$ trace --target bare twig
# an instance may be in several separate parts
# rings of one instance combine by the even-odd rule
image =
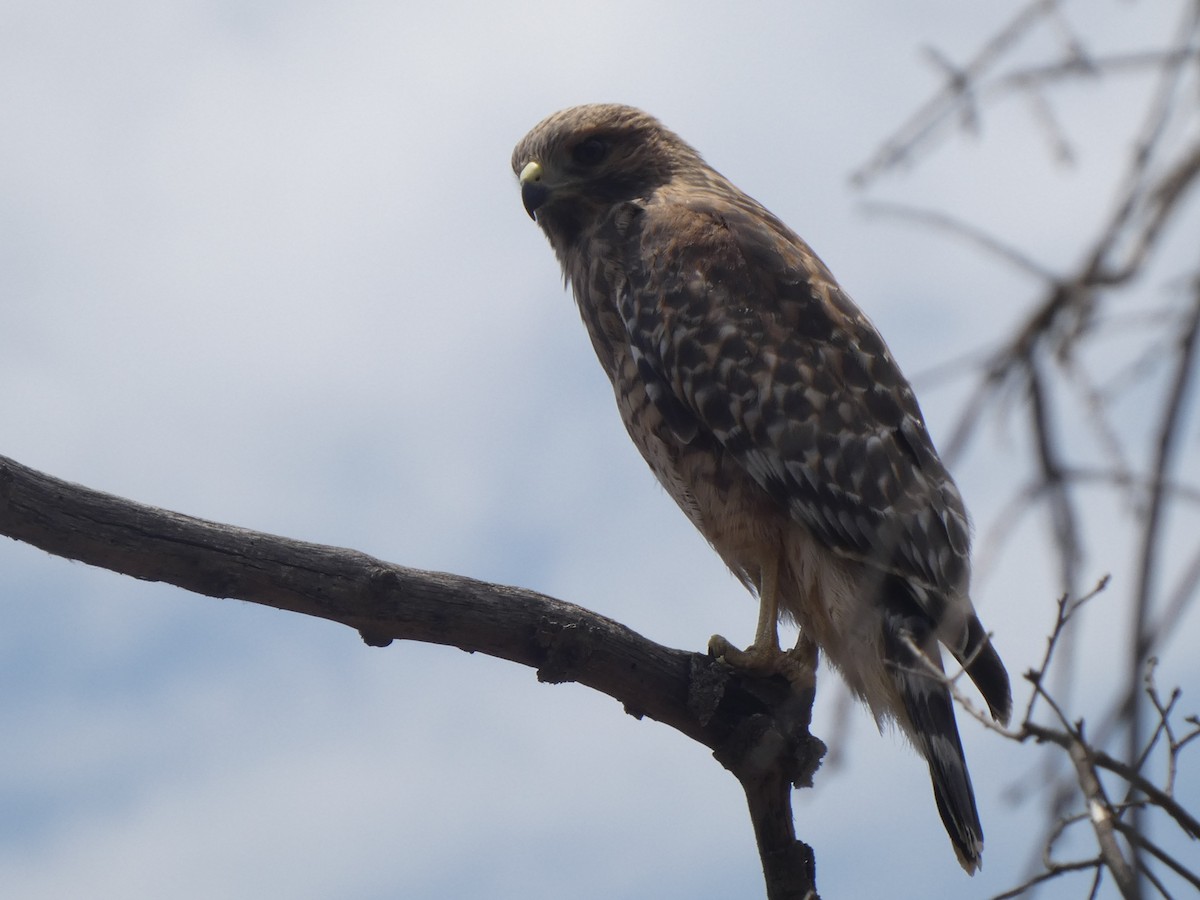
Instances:
[[[1045,283],[1054,283],[1056,279],[1051,271],[1018,248],[1007,243],[983,230],[943,212],[912,207],[896,203],[871,202],[863,205],[864,211],[871,214],[890,216],[905,219],[924,226],[940,230],[974,244],[1005,262]]]
[[[1102,861],[1100,856],[1085,860],[1080,860],[1067,863],[1058,863],[1048,864],[1043,872],[1037,874],[1011,889],[995,896],[991,900],[1008,900],[1025,895],[1030,892],[1032,888],[1072,872],[1103,869]]]
[[[949,76],[943,89],[915,112],[890,138],[886,139],[872,158],[851,174],[852,182],[863,187],[880,174],[900,164],[911,162],[915,153],[924,147],[954,117],[956,110],[971,103],[969,87],[1056,5],[1056,0],[1035,0],[1020,11],[986,43],[969,63],[960,67],[942,66]]]
[[[1143,833],[1123,820],[1124,814],[1140,807],[1158,809],[1170,816],[1189,839],[1200,839],[1200,822],[1173,797],[1174,779],[1178,758],[1184,746],[1200,735],[1200,722],[1179,738],[1171,722],[1180,693],[1177,689],[1164,704],[1156,690],[1152,668],[1147,677],[1147,691],[1160,719],[1154,735],[1133,764],[1118,760],[1086,740],[1083,721],[1072,721],[1056,697],[1047,690],[1046,677],[1072,618],[1084,603],[1096,597],[1108,584],[1105,578],[1091,593],[1073,602],[1065,595],[1058,599],[1055,619],[1040,666],[1024,675],[1033,688],[1021,723],[1010,729],[997,724],[964,693],[960,685],[964,669],[948,675],[910,637],[905,640],[919,667],[916,673],[944,684],[958,705],[988,729],[1020,744],[1030,740],[1064,750],[1075,772],[1078,794],[1086,813],[1059,815],[1044,840],[1041,870],[999,897],[1012,897],[1068,872],[1096,869],[1095,891],[1104,870],[1110,873],[1124,898],[1142,897],[1139,875],[1158,887],[1161,883],[1153,871],[1126,858],[1116,838],[1118,834],[1152,855],[1186,881],[1200,877],[1148,839],[1133,841],[1128,836]],[[1053,849],[1066,828],[1086,821],[1091,825],[1098,850],[1097,856],[1065,863],[1054,859]],[[1168,748],[1168,771],[1164,786],[1160,788],[1142,773],[1158,737],[1165,738]],[[1097,773],[1102,770],[1118,776],[1129,788],[1120,805],[1112,803]],[[1033,721],[1038,702],[1050,709],[1059,727],[1050,727]],[[1145,799],[1131,799],[1136,792]]]

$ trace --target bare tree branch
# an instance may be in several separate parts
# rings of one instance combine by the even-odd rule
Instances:
[[[1063,606],[1042,667],[1030,676],[1035,686],[1024,726],[1008,737],[1035,740],[1069,751],[1048,756],[1039,799],[1048,799],[1048,847],[1068,819],[1066,805],[1078,799],[1084,772],[1081,743],[1092,769],[1104,769],[1123,779],[1129,794],[1118,804],[1101,803],[1112,824],[1093,823],[1104,846],[1090,864],[1096,868],[1095,891],[1108,870],[1122,891],[1166,891],[1149,864],[1160,865],[1141,822],[1154,808],[1165,811],[1194,840],[1196,820],[1173,798],[1174,772],[1180,748],[1170,726],[1173,704],[1159,705],[1153,687],[1143,681],[1151,654],[1161,651],[1200,592],[1200,549],[1181,557],[1163,549],[1179,545],[1169,527],[1198,490],[1180,464],[1182,431],[1190,409],[1200,327],[1200,265],[1193,264],[1165,284],[1158,260],[1196,211],[1200,169],[1195,92],[1200,86],[1200,1],[1180,0],[1174,31],[1150,48],[1095,52],[1064,1],[1027,2],[962,65],[937,50],[926,51],[947,80],[854,174],[861,186],[926,154],[956,128],[973,137],[999,100],[1015,98],[1027,104],[1057,160],[1075,160],[1092,148],[1074,143],[1057,110],[1063,85],[1144,84],[1142,103],[1113,108],[1112,151],[1125,154],[1125,163],[1111,183],[1108,214],[1089,224],[1078,262],[1060,267],[1005,237],[986,233],[950,213],[872,206],[951,233],[1037,281],[1036,293],[1020,327],[982,362],[948,446],[953,457],[979,436],[988,418],[1007,419],[1014,397],[1021,402],[1016,422],[1027,433],[1032,479],[1020,485],[983,540],[984,559],[993,556],[1032,508],[1047,516],[1054,540],[1062,592],[1073,597],[1088,560],[1090,524],[1084,514],[1083,489],[1103,488],[1127,509],[1136,570],[1129,593],[1125,684],[1082,745],[1082,726],[1066,718],[1074,672],[1072,653],[1075,630],[1067,631]],[[1151,430],[1130,429],[1118,402],[1158,409]],[[1142,773],[1151,756],[1168,761],[1168,780],[1158,788]],[[1062,727],[1048,730],[1031,718],[1039,704],[1056,711]],[[1166,305],[1148,299],[1148,272],[1171,298]],[[1100,334],[1119,341],[1117,354],[1093,340]],[[1118,735],[1124,744],[1120,755],[1102,752]],[[1074,778],[1062,772],[1062,761],[1073,753]],[[1153,732],[1148,734],[1149,698],[1155,704]],[[1181,303],[1177,284],[1188,284]],[[1096,449],[1108,465],[1095,465]]]
[[[873,158],[856,170],[851,176],[854,183],[862,187],[882,173],[900,164],[910,163],[915,152],[924,147],[958,112],[958,121],[970,123],[973,117],[972,85],[1037,22],[1055,7],[1057,0],[1035,0],[1018,12],[1009,23],[997,32],[965,67],[953,67],[938,53],[939,65],[948,76],[943,89],[916,111],[893,136],[885,140]]]
[[[1180,339],[1175,375],[1166,395],[1152,471],[1158,476],[1152,489],[1142,537],[1129,652],[1130,672],[1141,672],[1159,635],[1149,630],[1152,613],[1167,495],[1161,486],[1173,470],[1185,398],[1189,390],[1194,372],[1198,333],[1200,333],[1200,279],[1198,279],[1191,316]],[[1127,754],[1133,760],[1143,744],[1143,692],[1137,679],[1131,678],[1124,706],[1129,710]],[[1132,825],[1136,832],[1142,824],[1142,808],[1134,805]]]
[[[1123,855],[1115,837],[1115,815],[1104,789],[1093,768],[1089,747],[1083,739],[1082,723],[1078,723],[1069,733],[1068,754],[1075,767],[1081,791],[1086,798],[1102,861],[1112,874],[1125,900],[1137,900],[1141,895],[1135,872]]]
[[[1028,894],[1032,889],[1041,884],[1058,878],[1066,873],[1096,869],[1102,871],[1103,868],[1100,857],[1091,859],[1075,861],[1067,863],[1059,863],[1047,864],[1045,871],[1038,873],[1015,887],[1000,894],[994,895],[993,900],[1008,900]]]
[[[1104,752],[1093,748],[1090,752],[1091,765],[1114,773],[1139,790],[1152,803],[1171,815],[1187,836],[1193,840],[1200,839],[1200,822],[1176,801],[1168,792],[1157,787],[1138,771]],[[1073,738],[1062,732],[1030,722],[1023,725],[1019,733],[1043,743],[1051,743],[1068,750]]]
[[[1128,860],[1116,838],[1119,833],[1131,847],[1145,851],[1186,881],[1196,882],[1200,877],[1146,836],[1143,829],[1122,820],[1127,811],[1159,809],[1171,817],[1189,840],[1200,840],[1200,822],[1174,798],[1175,773],[1182,748],[1200,736],[1200,720],[1186,719],[1194,728],[1178,738],[1171,720],[1181,693],[1176,689],[1165,704],[1158,695],[1151,666],[1147,674],[1147,692],[1159,718],[1158,726],[1132,765],[1111,756],[1086,739],[1084,721],[1071,721],[1059,701],[1047,690],[1047,676],[1069,624],[1083,605],[1100,594],[1108,583],[1106,578],[1092,592],[1073,602],[1066,594],[1058,600],[1055,620],[1040,667],[1024,674],[1032,689],[1021,724],[1009,729],[996,723],[963,692],[959,684],[971,660],[965,660],[957,673],[945,673],[910,637],[906,643],[920,666],[917,673],[946,685],[957,704],[988,729],[1019,744],[1031,741],[1063,748],[1075,771],[1077,793],[1062,797],[1062,804],[1083,802],[1083,813],[1060,814],[1051,826],[1043,844],[1041,869],[999,898],[1018,896],[1044,883],[1071,872],[1095,869],[1092,893],[1097,891],[1105,871],[1111,874],[1123,898],[1140,898],[1144,894],[1141,877],[1156,887],[1165,898],[1170,896],[1153,870],[1140,861],[1138,853]],[[1055,845],[1068,829],[1085,821],[1092,827],[1098,855],[1065,863],[1054,858]],[[1167,776],[1161,788],[1142,773],[1160,736],[1165,737],[1168,747]],[[1101,769],[1121,778],[1127,787],[1121,803],[1112,803],[1098,773]],[[1033,720],[1039,703],[1051,709],[1059,727],[1049,727]]]
[[[487,583],[461,576],[400,567],[355,551],[282,538],[154,508],[64,482],[0,456],[0,533],[58,555],[142,579],[164,582],[207,596],[238,599],[333,621],[358,630],[367,644],[381,648],[396,640],[424,641],[479,652],[534,668],[540,682],[577,682],[616,698],[630,715],[658,720],[711,749],[716,759],[736,776],[746,792],[771,900],[816,899],[812,850],[795,838],[791,804],[792,786],[810,786],[825,746],[808,732],[813,694],[799,695],[784,678],[749,678],[706,656],[664,647],[603,616],[533,591]]]

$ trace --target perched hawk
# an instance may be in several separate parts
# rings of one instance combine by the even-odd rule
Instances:
[[[708,165],[694,149],[650,116],[626,105],[586,105],[553,113],[519,142],[512,159],[525,207],[549,239],[573,292],[629,434],[665,488],[739,579],[760,598],[755,643],[743,652],[716,635],[709,648],[735,666],[811,679],[818,646],[879,721],[896,721],[928,761],[938,808],[961,865],[971,874],[979,867],[983,838],[949,693],[913,648],[941,667],[940,642],[963,664],[999,722],[1011,713],[1010,681],[969,600],[969,527],[962,500],[932,444],[913,393],[876,330],[803,240]],[[800,624],[800,641],[794,651],[780,650],[776,626],[781,615]]]

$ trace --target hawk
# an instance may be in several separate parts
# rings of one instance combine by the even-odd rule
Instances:
[[[599,104],[567,108],[544,119],[517,144],[512,159],[524,206],[546,235],[562,267],[629,434],[663,486],[737,577],[760,601],[754,644],[742,651],[715,635],[709,650],[735,667],[811,681],[819,648],[881,725],[894,720],[927,760],[940,814],[961,865],[971,874],[979,868],[983,837],[948,687],[938,675],[941,644],[964,666],[998,721],[1007,722],[1012,708],[1008,676],[969,600],[970,528],[959,492],[935,451],[916,399],[881,337],[805,242],[774,215],[705,163],[697,151],[651,116],[627,105]],[[795,650],[780,649],[778,619],[793,619],[801,630]]]

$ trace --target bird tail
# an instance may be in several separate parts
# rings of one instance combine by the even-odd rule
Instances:
[[[907,716],[910,736],[928,763],[937,807],[959,862],[969,875],[980,869],[983,844],[983,832],[948,689],[928,668],[928,663],[918,657],[914,647],[920,648],[927,660],[941,668],[937,641],[929,633],[919,634],[919,622],[889,619],[885,631],[885,644],[891,675]]]
[[[1009,679],[1003,663],[978,618],[972,614],[968,621],[965,649],[961,652],[951,650],[987,703],[993,719],[1003,725],[1007,725],[1012,714],[1012,697]]]

